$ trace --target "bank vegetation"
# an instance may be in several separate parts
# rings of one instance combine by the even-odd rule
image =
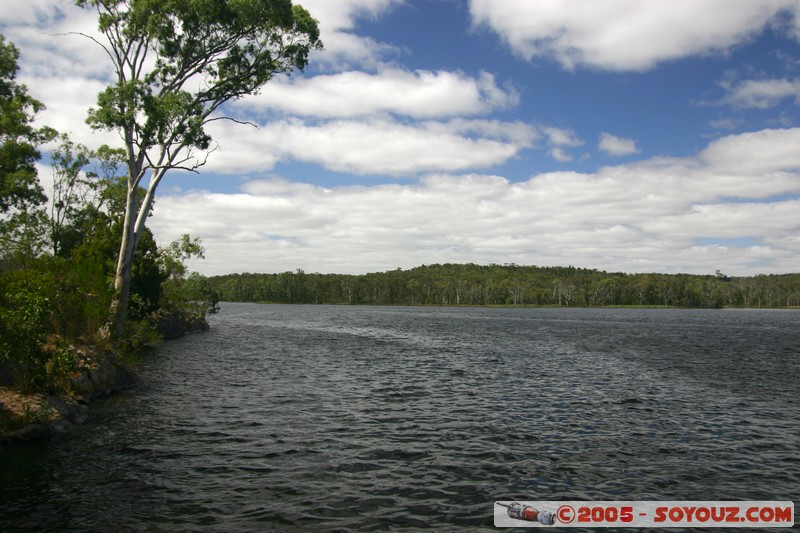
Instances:
[[[224,301],[321,304],[424,305],[523,306],[527,305],[583,307],[606,306],[647,306],[693,308],[747,307],[752,308],[800,307],[800,274],[763,275],[742,277],[730,277],[718,271],[711,275],[646,273],[631,274],[570,267],[544,267],[515,265],[435,264],[408,269],[357,275],[307,273],[301,270],[271,274],[233,274],[208,278],[211,287]]]

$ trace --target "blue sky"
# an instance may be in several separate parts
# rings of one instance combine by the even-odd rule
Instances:
[[[228,106],[227,114],[259,124],[259,129],[227,122],[216,123],[213,133],[220,146],[199,175],[174,172],[161,184],[150,226],[163,244],[187,232],[204,240],[207,260],[192,265],[202,273],[305,271],[359,273],[441,262],[507,263],[575,266],[625,272],[682,272],[737,275],[799,271],[800,237],[800,0],[574,0],[308,0],[300,2],[319,20],[326,49],[312,57],[307,71],[271,81],[261,93]],[[119,142],[114,135],[93,133],[82,122],[98,91],[108,82],[110,66],[93,43],[63,32],[90,31],[97,21],[67,0],[34,0],[22,6],[0,6],[0,29],[22,50],[20,79],[49,107],[40,119],[90,146]],[[51,171],[42,164],[41,177],[46,184]]]

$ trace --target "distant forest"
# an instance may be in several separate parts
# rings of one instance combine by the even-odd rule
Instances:
[[[762,275],[747,277],[729,277],[718,271],[715,275],[668,274],[626,274],[571,267],[543,267],[514,265],[434,264],[410,269],[355,275],[307,273],[301,270],[274,274],[233,274],[208,278],[221,301],[319,304],[434,305],[469,305],[482,306],[495,305],[590,306],[651,306],[699,308],[744,307],[800,307],[800,274]]]

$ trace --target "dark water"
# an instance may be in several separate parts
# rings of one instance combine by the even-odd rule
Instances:
[[[492,505],[495,500],[799,500],[800,480],[800,311],[730,311],[545,309],[462,309],[228,305],[212,321],[212,332],[167,343],[145,362],[139,388],[92,405],[90,422],[66,437],[31,447],[0,451],[0,529],[7,531],[377,531],[434,528],[447,531],[492,529]]]

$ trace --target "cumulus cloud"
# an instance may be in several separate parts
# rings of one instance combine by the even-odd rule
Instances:
[[[57,15],[52,8],[57,4],[57,0],[29,0],[29,1],[17,3],[11,2],[6,2],[0,3],[0,19],[9,25],[26,24],[39,24],[45,21],[51,21]]]
[[[302,268],[308,271],[360,273],[437,262],[517,263],[547,265],[573,265],[618,270],[710,273],[719,268],[732,275],[795,271],[800,245],[800,153],[796,149],[800,129],[761,131],[718,139],[693,158],[650,159],[602,169],[594,173],[560,172],[537,174],[519,183],[494,175],[434,173],[416,183],[329,187],[272,179],[247,182],[237,194],[201,193],[161,196],[151,224],[159,240],[168,241],[187,231],[202,237],[207,250],[207,261],[195,267],[209,274],[236,271],[274,272]],[[743,237],[755,244],[742,247],[729,242]],[[782,150],[763,150],[768,145],[784,145]],[[741,159],[752,160],[742,168]]]
[[[727,94],[719,103],[735,107],[746,108],[767,109],[777,105],[786,98],[792,98],[800,105],[800,78],[790,79],[747,80],[734,84],[724,82],[723,86]]]
[[[580,66],[619,71],[638,71],[650,69],[659,63],[693,55],[725,51],[757,34],[781,13],[793,18],[798,9],[796,0],[753,0],[737,3],[734,9],[729,0],[700,0],[668,2],[657,0],[608,0],[601,2],[586,0],[567,2],[515,0],[470,0],[470,12],[475,25],[488,27],[495,32],[518,54],[528,60],[538,57],[552,58],[568,70]]]
[[[319,164],[331,170],[359,174],[375,174],[401,176],[429,172],[452,172],[483,168],[505,162],[524,149],[533,146],[537,133],[534,128],[523,123],[482,120],[455,119],[448,121],[429,121],[407,124],[393,120],[376,118],[359,120],[334,120],[316,123],[292,119],[271,122],[256,130],[238,124],[218,123],[213,128],[214,137],[220,140],[220,148],[208,165],[207,170],[219,172],[259,172],[270,168],[281,159],[291,159]]]
[[[558,147],[556,147],[551,149],[549,153],[552,158],[560,162],[568,162],[573,160],[573,157],[569,154],[563,149]]]
[[[46,108],[36,116],[36,125],[48,125],[71,135],[72,140],[96,149],[100,144],[120,145],[120,139],[116,133],[92,132],[85,123],[88,109],[96,104],[97,93],[107,86],[113,74],[113,69],[104,50],[88,37],[98,37],[96,11],[80,8],[71,3],[64,4],[58,0],[37,0],[20,4],[5,3],[0,14],[0,31],[20,49],[18,80],[27,86],[29,94],[44,103]]]
[[[542,133],[546,136],[548,145],[552,147],[549,151],[549,155],[554,159],[560,162],[568,162],[574,159],[565,149],[565,147],[574,147],[582,145],[583,141],[576,135],[574,131],[567,129],[547,126],[542,127]]]
[[[97,13],[90,9],[82,9],[71,3],[65,4],[57,0],[36,0],[35,2],[18,4],[5,2],[5,7],[12,6],[14,11],[6,16],[0,15],[0,25],[7,39],[14,42],[21,52],[20,66],[23,75],[56,80],[66,72],[75,77],[106,78],[114,72],[103,49],[90,40],[89,36],[100,37],[97,28]]]
[[[574,131],[567,129],[546,126],[541,129],[547,137],[548,143],[553,146],[562,146],[573,147],[582,145],[583,141],[576,135]]]
[[[46,109],[37,115],[37,124],[45,124],[59,131],[69,133],[73,141],[95,147],[101,144],[120,145],[121,139],[117,133],[107,132],[96,132],[89,129],[85,122],[88,114],[88,109],[96,105],[97,95],[107,85],[101,81],[73,76],[62,76],[58,78],[24,76],[22,78],[28,87],[30,94],[46,104]]]
[[[701,159],[721,172],[739,176],[746,175],[754,176],[769,175],[782,172],[797,172],[800,168],[798,157],[800,142],[800,127],[790,129],[769,129],[732,136],[722,138],[710,144],[700,155]]]
[[[396,67],[381,67],[374,73],[351,71],[308,78],[278,79],[267,85],[261,95],[251,97],[227,109],[249,121],[257,121],[252,112],[259,109],[285,112],[286,118],[269,123],[268,119],[257,129],[227,122],[214,123],[209,129],[220,145],[205,171],[263,173],[282,160],[290,159],[319,164],[333,170],[359,174],[410,175],[422,172],[453,172],[485,168],[505,161],[532,145],[537,133],[533,128],[517,122],[501,122],[461,119],[516,105],[519,97],[515,90],[499,85],[491,73],[481,72],[475,78],[460,72],[438,71],[411,71]],[[27,84],[32,95],[48,105],[36,121],[72,134],[72,139],[94,148],[101,144],[120,145],[117,133],[93,132],[85,124],[88,109],[96,104],[96,96],[108,82],[110,64],[102,49],[78,33],[94,34],[97,13],[47,0],[37,0],[4,21],[4,32],[14,35],[23,53],[20,81]],[[329,2],[303,2],[327,32],[349,34],[360,17],[379,17],[399,2],[392,0],[344,0],[333,5]],[[357,46],[369,49],[362,41]]]
[[[329,118],[334,117],[356,117],[387,113],[418,118],[428,118],[470,115],[487,113],[495,109],[516,105],[520,98],[513,89],[504,89],[498,86],[493,75],[483,71],[477,79],[458,72],[439,71],[435,72],[421,70],[413,72],[397,68],[385,68],[374,74],[357,71],[350,71],[329,75],[321,75],[309,78],[294,78],[278,79],[264,87],[261,93],[242,100],[236,105],[250,111],[274,110],[298,115]]]
[[[624,156],[638,153],[635,140],[616,136],[606,132],[602,132],[599,138],[598,148],[602,151],[614,156]]]
[[[334,2],[327,0],[303,0],[302,4],[319,22],[321,37],[326,49],[314,59],[342,69],[346,65],[377,66],[381,64],[385,55],[396,51],[394,47],[367,37],[359,36],[353,31],[359,19],[377,19],[394,7],[403,4],[404,0],[338,0]]]

